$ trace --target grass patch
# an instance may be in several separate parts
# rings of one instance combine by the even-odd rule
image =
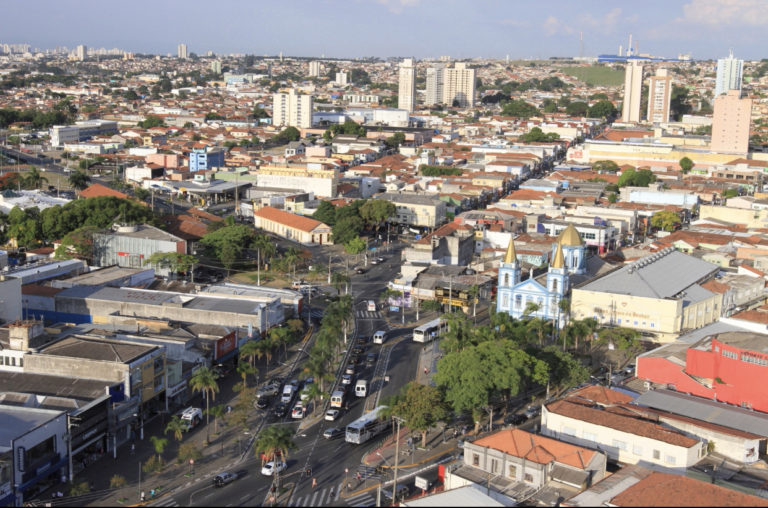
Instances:
[[[564,67],[560,70],[566,74],[570,75],[589,85],[596,86],[618,86],[624,83],[625,72],[620,70],[615,70],[609,67],[603,66],[590,66],[588,67]]]

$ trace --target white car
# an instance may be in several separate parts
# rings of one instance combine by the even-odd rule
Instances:
[[[331,409],[327,411],[326,411],[324,419],[327,421],[335,421],[338,417],[340,413],[341,412],[337,409]]]
[[[354,377],[350,374],[346,373],[342,376],[341,383],[345,385],[350,385],[352,382],[352,377]]]
[[[270,461],[262,467],[261,474],[267,476],[272,476],[274,472],[281,472],[286,469],[286,465],[284,462],[280,461],[276,463],[274,461]]]
[[[291,417],[294,419],[300,419],[304,417],[305,415],[305,409],[301,401],[298,401],[292,410]]]

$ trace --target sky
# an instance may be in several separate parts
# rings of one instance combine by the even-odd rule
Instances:
[[[669,57],[689,53],[694,60],[724,58],[732,48],[735,57],[750,60],[768,57],[768,0],[646,0],[638,2],[599,0],[550,0],[542,3],[525,0],[134,0],[127,2],[106,0],[0,0],[0,43],[26,43],[42,49],[83,44],[95,48],[117,48],[138,53],[175,54],[178,43],[186,43],[189,51],[204,55],[208,50],[218,54],[240,53],[270,55],[349,58],[370,56],[426,58],[444,56],[456,58],[539,58],[579,56],[581,33],[584,57],[617,52],[620,44],[626,49],[630,32],[641,53]]]

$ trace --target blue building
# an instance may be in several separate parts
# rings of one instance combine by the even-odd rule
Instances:
[[[189,155],[189,164],[190,172],[194,172],[223,167],[225,166],[225,151],[219,148],[207,152],[203,149],[194,149]]]
[[[562,231],[553,245],[552,261],[546,274],[521,280],[521,265],[516,252],[513,238],[511,238],[504,259],[499,268],[497,299],[497,312],[504,312],[517,319],[522,318],[529,303],[537,304],[538,308],[528,316],[557,321],[558,328],[564,325],[564,316],[559,307],[560,300],[566,296],[570,289],[572,275],[581,278],[587,274],[586,247],[575,227],[571,224]]]

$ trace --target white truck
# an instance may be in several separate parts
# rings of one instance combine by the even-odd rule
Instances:
[[[190,407],[181,412],[180,418],[182,422],[186,424],[186,430],[188,431],[196,427],[202,420],[203,414],[201,409],[196,407]]]

